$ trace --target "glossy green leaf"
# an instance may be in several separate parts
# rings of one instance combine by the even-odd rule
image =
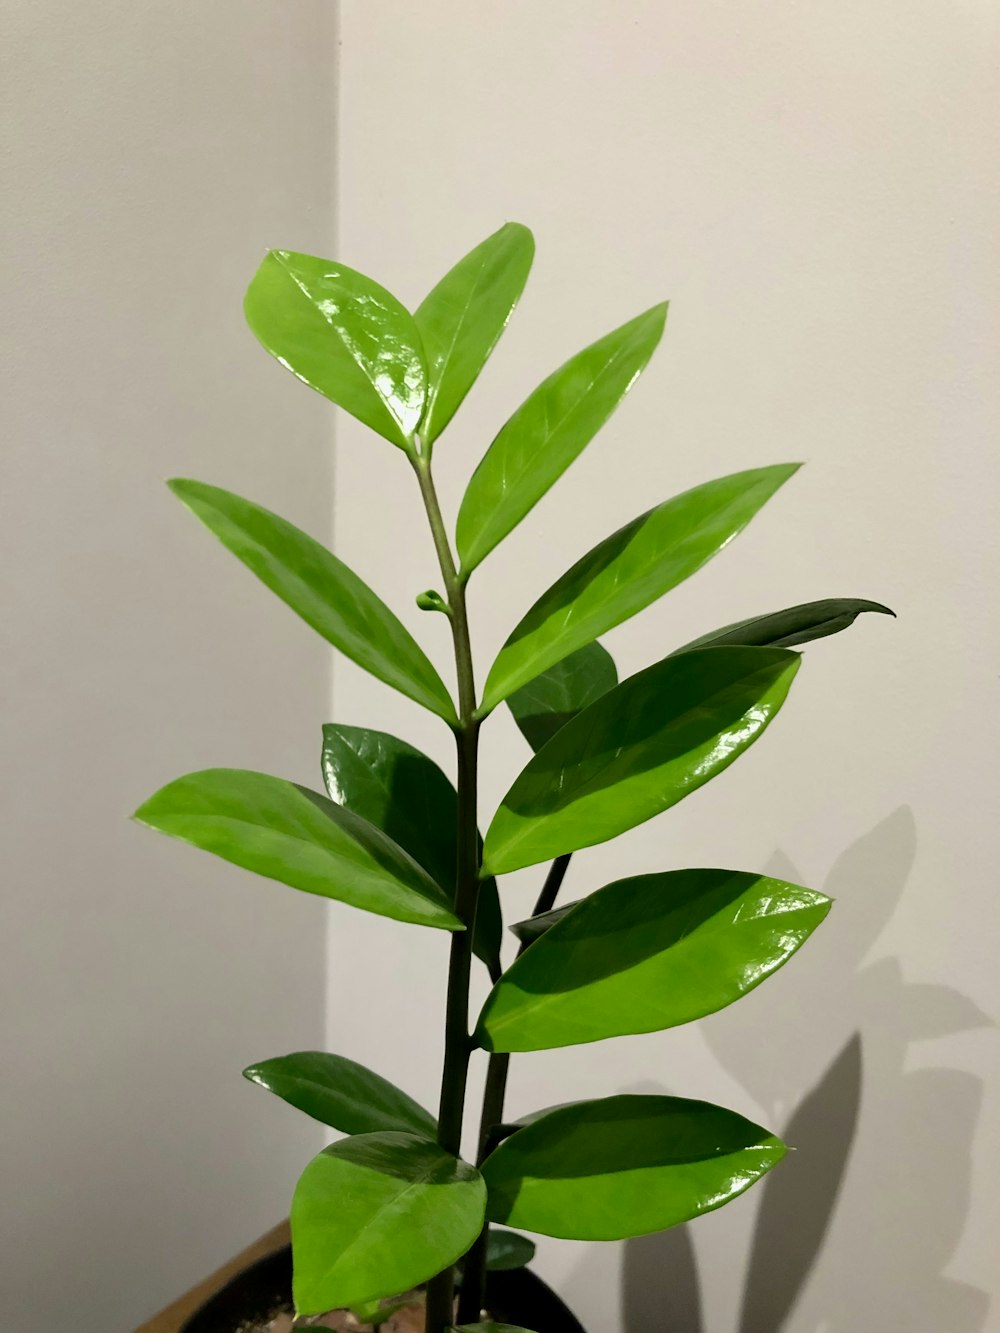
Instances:
[[[536,1252],[536,1246],[530,1239],[517,1233],[502,1228],[490,1227],[487,1242],[486,1268],[490,1271],[508,1271],[524,1267],[532,1261]]]
[[[509,1223],[537,1233],[577,1240],[615,1240],[659,1231],[715,1209],[743,1192],[782,1158],[785,1146],[767,1131],[731,1111],[703,1102],[664,1096],[616,1096],[555,1110],[507,1138],[484,1163],[482,1170],[489,1192],[488,1215],[492,1221]]]
[[[311,1161],[298,1181],[291,1208],[294,1302],[298,1315],[310,1315],[406,1292],[454,1263],[472,1245],[483,1226],[486,1190],[479,1172],[426,1139],[403,1133],[388,1132],[356,1136],[331,1145]]]
[[[457,794],[450,780],[432,760],[410,744],[381,731],[335,723],[323,727],[322,766],[325,784],[332,799],[386,833],[434,879],[450,902],[454,898],[456,869]],[[495,880],[489,879],[481,884],[473,947],[478,956],[492,969],[499,969],[502,924]]]
[[[435,1118],[403,1091],[371,1070],[345,1057],[319,1051],[303,1051],[266,1060],[243,1069],[244,1076],[320,1122],[346,1134],[361,1134],[387,1130],[406,1132],[433,1138],[436,1132]]]
[[[270,250],[247,289],[244,306],[247,323],[264,348],[298,378],[346,410],[399,448],[409,449],[424,408],[427,378],[420,336],[412,315],[387,291],[371,279],[335,261],[285,250]]]
[[[392,919],[452,930],[462,928],[440,888],[415,861],[380,830],[322,795],[288,781],[248,770],[212,769],[185,775],[162,788],[134,812],[137,821],[213,853],[230,862],[303,891],[342,901]]]
[[[507,704],[521,733],[537,753],[565,724],[618,683],[617,671],[611,655],[596,641],[585,646],[540,674],[509,697]]]
[[[662,335],[667,309],[665,302],[645,312],[580,352],[547,378],[504,425],[470,480],[458,514],[456,538],[463,574],[468,575],[521,521],[578,456],[610,416],[647,363]]]
[[[659,1030],[688,1023],[727,1006],[762,982],[798,949],[829,912],[830,900],[819,893],[765,876],[719,869],[692,869],[617,880],[573,906],[513,963],[487,998],[475,1037],[486,1050],[511,1052],[546,1049]]]
[[[453,784],[437,764],[409,743],[381,731],[332,722],[323,726],[322,768],[325,785],[331,799],[382,830],[417,861],[446,893],[453,894],[455,881],[457,798]]]
[[[422,340],[428,371],[428,390],[420,432],[424,446],[431,445],[447,425],[479,375],[505,327],[526,283],[534,253],[534,242],[530,230],[520,224],[508,223],[472,250],[437,284],[417,309],[414,318]]]
[[[567,571],[531,608],[503,646],[487,678],[481,712],[485,713],[554,663],[636,614],[698,570],[737,535],[799,465],[791,464],[750,470],[718,479],[697,487],[654,508],[603,541]]]
[[[186,479],[174,479],[169,487],[227,548],[241,560],[258,578],[319,634],[364,669],[448,721],[455,720],[454,707],[444,683],[416,641],[378,596],[330,551],[285,520],[267,510],[218,487]]]
[[[702,649],[667,658],[615,687],[564,727],[529,762],[503,800],[485,837],[484,859],[489,874],[502,874],[606,841],[671,807],[731,764],[763,732],[781,706],[800,663],[799,655],[781,649],[723,647]]]
[[[853,624],[859,613],[868,612],[896,615],[891,609],[879,603],[860,599],[841,598],[822,600],[799,605],[776,612],[749,618],[704,635],[678,650],[682,652],[692,648],[728,644],[791,647],[837,633]]]

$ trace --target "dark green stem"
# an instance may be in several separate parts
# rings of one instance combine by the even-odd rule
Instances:
[[[552,909],[559,891],[565,878],[571,859],[571,854],[567,853],[556,858],[551,865],[531,915],[533,917],[544,914]],[[522,953],[527,944],[522,943],[518,952]]]
[[[489,1058],[483,1098],[476,1165],[480,1167],[495,1145],[493,1140],[497,1127],[502,1123],[510,1059],[509,1053],[495,1052]],[[484,1229],[465,1259],[458,1314],[459,1325],[479,1321],[485,1291],[485,1268],[488,1240],[488,1227]],[[551,865],[531,916],[540,915],[552,909],[570,863],[571,853],[557,858]],[[518,957],[528,945],[522,941],[518,951]]]
[[[458,811],[456,888],[453,908],[466,929],[452,933],[445,1019],[445,1049],[438,1122],[438,1140],[443,1149],[457,1156],[460,1152],[471,1042],[468,1027],[468,1008],[473,938],[480,872],[477,810],[478,722],[475,717],[475,686],[464,584],[456,569],[430,470],[429,459],[418,454],[410,457],[419,483],[445,586],[453,636],[458,688],[458,721],[456,726]],[[427,1289],[426,1333],[442,1333],[453,1324],[454,1270],[452,1266],[431,1280]]]

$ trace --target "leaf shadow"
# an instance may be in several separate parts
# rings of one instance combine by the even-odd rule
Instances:
[[[965,1071],[944,1067],[912,1068],[914,1043],[991,1025],[990,1020],[965,996],[949,986],[907,982],[899,960],[878,946],[911,875],[918,847],[913,813],[904,806],[891,814],[840,855],[822,888],[836,902],[825,929],[817,933],[801,963],[793,963],[731,1013],[705,1021],[702,1032],[719,1061],[770,1114],[796,1150],[761,1190],[738,1326],[740,1333],[777,1333],[822,1327],[826,1333],[854,1333],[863,1328],[947,1328],[950,1333],[977,1333],[988,1316],[989,1296],[945,1274],[965,1224],[971,1177],[971,1145],[982,1096],[982,1081]],[[804,1040],[803,1015],[808,1016],[808,1040]]]
[[[622,1278],[622,1307],[623,1333],[697,1333],[704,1333],[700,1284],[694,1247],[689,1226],[683,1225],[667,1231],[630,1240],[625,1243]]]
[[[801,964],[794,962],[735,1007],[703,1021],[700,1028],[715,1057],[769,1115],[769,1121],[796,1151],[760,1186],[739,1315],[732,1320],[739,1333],[792,1333],[823,1328],[824,1333],[854,1333],[868,1328],[948,1329],[948,1333],[981,1333],[990,1314],[989,1294],[945,1274],[965,1224],[972,1172],[971,1146],[983,1095],[981,1080],[967,1071],[935,1065],[914,1068],[913,1044],[996,1025],[959,991],[944,985],[907,982],[897,957],[872,957],[910,876],[917,850],[912,812],[902,807],[842,853],[822,889],[837,901],[826,926],[813,939]],[[624,1333],[704,1333],[693,1229],[645,1238],[626,1246],[622,1293]],[[766,873],[801,882],[794,865],[776,855]]]
[[[863,1062],[861,1036],[855,1032],[793,1114],[782,1137],[794,1150],[782,1171],[772,1173],[763,1184],[742,1301],[741,1331],[780,1329],[820,1254],[841,1189],[857,1128],[862,1096]]]

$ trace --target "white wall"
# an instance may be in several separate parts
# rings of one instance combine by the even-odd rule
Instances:
[[[809,463],[738,544],[683,588],[608,639],[623,668],[636,669],[699,632],[753,612],[833,594],[877,597],[900,613],[809,648],[789,706],[766,740],[710,788],[617,844],[581,855],[567,891],[579,893],[623,873],[697,863],[785,869],[838,898],[833,918],[793,965],[742,1004],[697,1028],[515,1060],[512,1110],[617,1090],[660,1088],[719,1100],[786,1132],[799,1151],[766,1186],[693,1226],[705,1333],[951,1333],[1000,1328],[1000,1302],[988,1309],[1000,1229],[997,1055],[996,916],[998,467],[995,440],[997,313],[995,125],[998,10],[982,3],[662,3],[582,1],[346,0],[342,13],[340,256],[415,302],[454,259],[508,217],[534,226],[539,252],[530,289],[483,382],[436,452],[449,511],[492,434],[527,391],[568,354],[664,295],[674,300],[664,345],[633,396],[582,460],[477,576],[471,588],[482,669],[530,599],[593,542],[659,498],[730,470],[794,457]],[[435,1102],[446,946],[439,936],[332,909],[330,1040]],[[375,585],[447,663],[446,626],[414,610],[412,595],[437,581],[410,474],[394,449],[347,423],[339,433],[335,529],[338,552]],[[652,1333],[693,1288],[685,1237],[676,1234],[624,1247],[545,1244],[542,1265],[599,1333]],[[449,757],[442,726],[347,665],[335,672],[336,717],[389,728]],[[505,718],[485,730],[485,815],[526,756]],[[528,871],[502,887],[512,919],[528,908],[537,877]],[[738,1314],[755,1226],[758,1246],[743,1315]],[[690,1311],[668,1327],[698,1333]]]
[[[813,647],[780,723],[730,773],[663,819],[578,860],[567,894],[633,871],[704,862],[781,869],[837,896],[837,911],[806,953],[751,998],[698,1028],[516,1060],[510,1109],[620,1090],[659,1088],[721,1100],[785,1132],[800,1150],[767,1185],[691,1229],[701,1283],[701,1330],[688,1240],[680,1232],[623,1247],[544,1244],[541,1264],[598,1333],[706,1333],[962,1333],[1000,1329],[995,1283],[998,1084],[996,966],[997,541],[995,171],[997,10],[983,4],[701,4],[345,0],[340,84],[340,254],[415,302],[452,260],[509,216],[534,226],[540,250],[529,292],[488,373],[437,452],[449,509],[497,425],[546,372],[585,342],[665,294],[674,301],[665,344],[629,403],[473,584],[481,669],[532,596],[594,541],[657,498],[729,469],[798,456],[810,464],[728,554],[608,642],[625,670],[638,668],[699,631],[756,610],[841,592],[883,598],[901,613]],[[208,763],[246,764],[316,782],[316,729],[327,708],[327,652],[187,517],[160,485],[172,473],[200,475],[262,499],[319,535],[328,527],[330,410],[268,362],[242,327],[239,295],[265,244],[333,250],[335,12],[333,3],[4,0],[3,82],[11,180],[3,203],[7,393],[3,496],[4,838],[2,1297],[5,1322],[27,1333],[62,1327],[127,1329],[276,1219],[316,1136],[237,1077],[245,1061],[321,1040],[323,908],[128,825],[126,813],[163,780]],[[435,1102],[446,953],[444,938],[331,908],[328,1040]],[[411,595],[437,581],[408,470],[393,449],[347,422],[338,432],[336,549],[386,595],[447,666],[445,625],[414,610]],[[442,727],[346,664],[335,673],[335,715],[399,731],[448,760]],[[485,818],[525,756],[499,716],[485,733]],[[536,877],[528,871],[503,887],[511,919],[528,909]]]
[[[128,823],[129,811],[166,779],[209,764],[248,765],[313,780],[329,679],[326,649],[226,554],[168,494],[161,479],[177,473],[203,477],[264,500],[321,534],[328,528],[330,412],[269,362],[242,325],[241,294],[266,245],[284,241],[321,251],[332,246],[335,17],[328,0],[211,0],[4,0],[3,78],[8,171],[2,204],[6,389],[2,534],[3,740],[2,1069],[2,1325],[19,1333],[124,1333],[282,1217],[296,1172],[318,1144],[312,1129],[239,1078],[245,1062],[320,1040],[324,989],[322,904],[248,876]]]

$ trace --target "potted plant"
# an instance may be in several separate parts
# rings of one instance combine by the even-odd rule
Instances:
[[[370,427],[412,470],[440,567],[441,590],[421,593],[416,603],[448,621],[455,657],[455,697],[417,642],[370,586],[320,544],[259,504],[197,480],[172,480],[171,489],[250,570],[340,652],[439,717],[456,739],[455,781],[403,739],[336,721],[322,729],[324,793],[260,773],[212,768],[166,785],[135,812],[138,821],[290,886],[450,936],[444,1064],[436,1115],[377,1073],[333,1054],[304,1051],[265,1060],[245,1071],[249,1078],[344,1135],[306,1165],[291,1203],[294,1309],[303,1320],[342,1308],[366,1325],[389,1324],[400,1301],[426,1301],[426,1333],[503,1318],[544,1333],[580,1326],[521,1276],[505,1281],[534,1251],[524,1232],[586,1240],[617,1240],[670,1227],[730,1201],[779,1163],[786,1149],[774,1134],[725,1108],[672,1096],[607,1096],[505,1122],[504,1093],[510,1055],[690,1023],[735,1001],[783,964],[823,920],[831,903],[819,893],[757,873],[716,868],[666,869],[615,881],[575,903],[555,906],[569,857],[660,814],[727,767],[762,735],[783,703],[801,662],[794,647],[849,626],[861,611],[888,612],[874,601],[830,599],[758,616],[709,632],[621,682],[599,638],[685,580],[734,538],[799,465],[765,465],[706,482],[651,509],[583,555],[525,611],[478,688],[466,606],[475,573],[588,444],[646,366],[663,332],[667,306],[659,303],[580,352],[546,378],[501,428],[468,482],[452,540],[434,489],[433,450],[498,341],[525,284],[534,254],[530,231],[508,223],[459,262],[411,315],[384,287],[339,263],[284,250],[269,251],[249,287],[244,308],[252,331],[289,371]],[[480,836],[476,781],[480,738],[499,705],[508,706],[533,753]],[[533,917],[510,927],[520,942],[515,959],[503,964],[500,876],[525,867],[548,865]],[[476,1160],[460,1158],[470,1060],[488,1060]],[[494,985],[479,1016],[469,1017],[470,972],[483,964]]]

